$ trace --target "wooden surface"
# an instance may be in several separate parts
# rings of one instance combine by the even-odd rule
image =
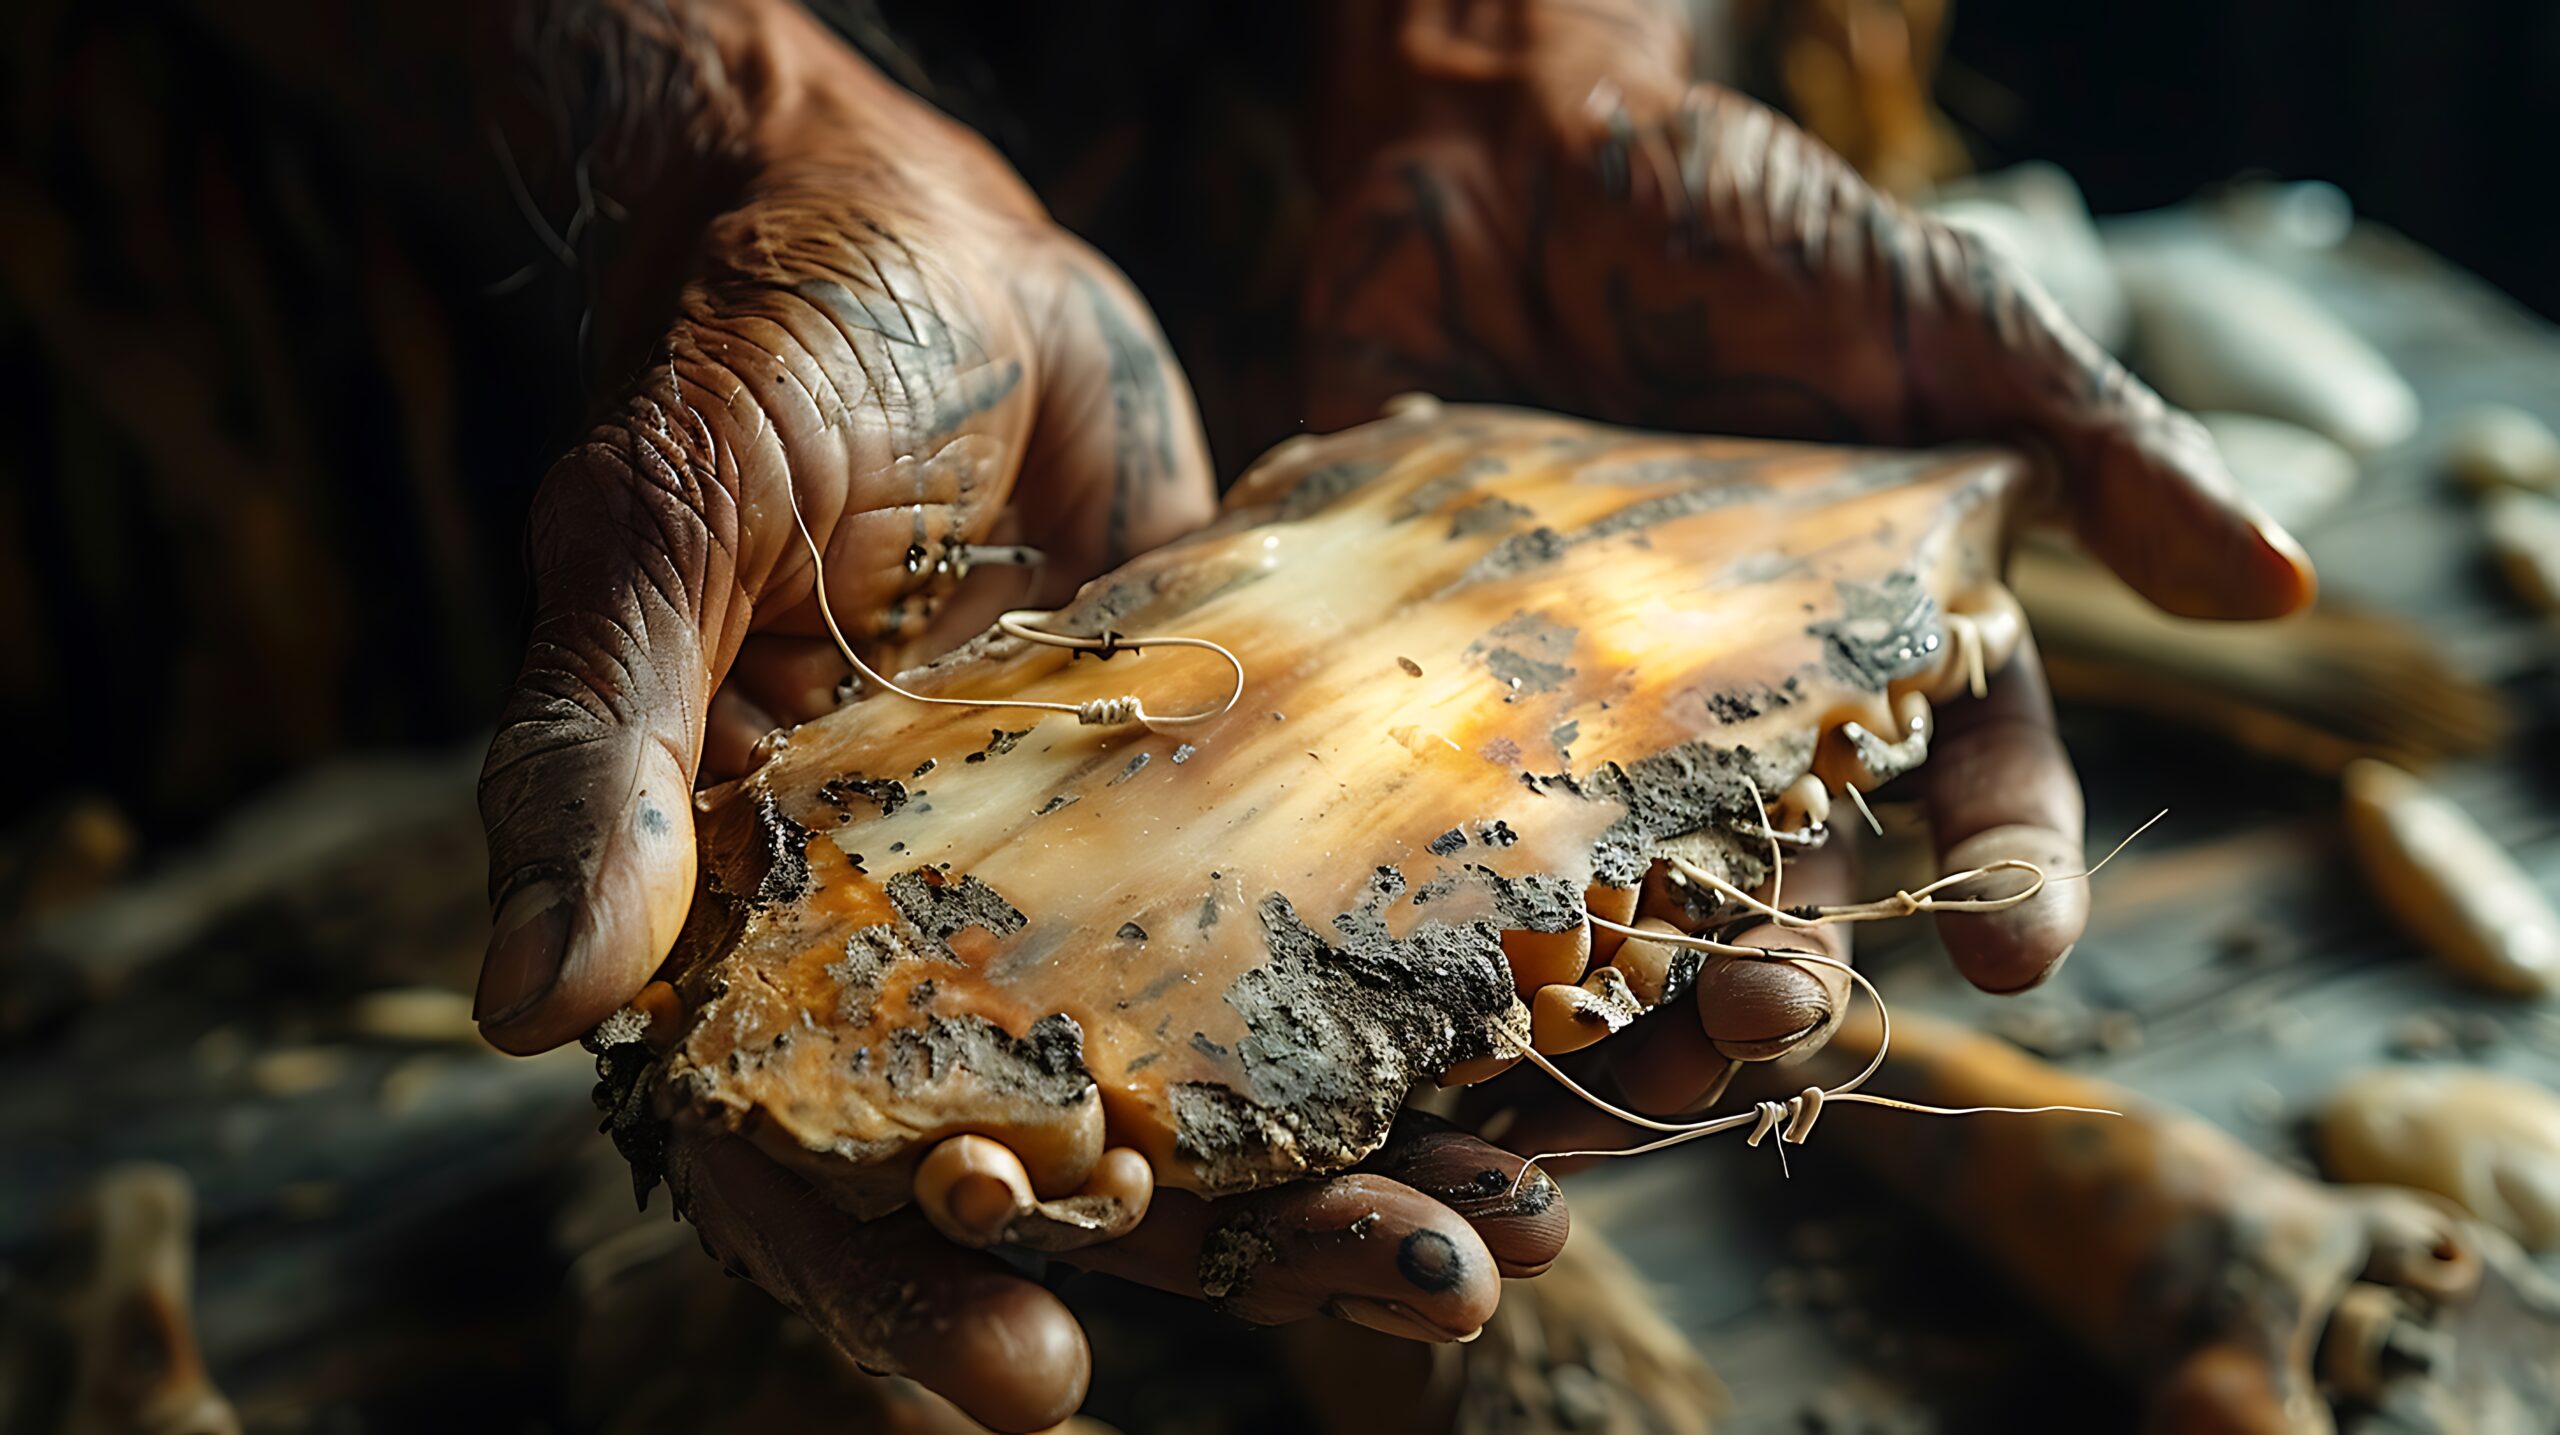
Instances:
[[[2302,1121],[2342,1078],[2444,1030],[2455,1044],[2438,1054],[2560,1086],[2560,1010],[2471,992],[2396,934],[2361,886],[2342,844],[2335,783],[2241,759],[2207,740],[2067,709],[2064,728],[2088,789],[2091,845],[2101,849],[2165,805],[2172,814],[2098,878],[2092,931],[2053,984],[2021,998],[1984,997],[1957,981],[1925,932],[1895,933],[1860,954],[1895,1002],[1966,1017],[2151,1098],[2196,1112],[2274,1158],[2310,1171]],[[2062,1409],[2072,1430],[2131,1429],[2130,1395],[2048,1333],[1923,1219],[1858,1199],[1856,1161],[1816,1139],[1783,1181],[1769,1153],[1707,1143],[1592,1173],[1570,1187],[1578,1220],[1603,1220],[1640,1268],[1659,1274],[1677,1317],[1735,1392],[1726,1428],[1738,1432],[2050,1429]],[[2560,424],[2560,334],[2390,233],[2361,230],[2337,251],[2301,256],[2288,267],[2403,368],[2425,402],[2428,423],[2415,440],[2370,462],[2356,496],[2303,534],[2328,590],[2419,622],[2459,669],[2504,687],[2517,706],[2517,731],[2500,753],[2435,776],[2546,888],[2560,895],[2560,767],[2547,750],[2560,691],[2551,680],[2556,631],[2509,600],[2489,565],[2470,497],[2437,470],[2447,421],[2469,402],[2506,401]]]
[[[107,905],[0,949],[0,1313],[38,1301],[61,1203],[89,1172],[126,1156],[174,1160],[196,1178],[201,1214],[198,1306],[208,1361],[255,1431],[590,1429],[564,1389],[576,1252],[634,1221],[585,1097],[592,1071],[580,1052],[512,1062],[478,1045],[457,1011],[484,934],[472,754],[348,767],[292,785]],[[2548,1082],[2560,1081],[2560,1015],[2466,992],[2391,932],[2344,862],[2332,783],[2233,758],[2211,744],[2075,713],[2066,725],[2090,788],[2092,834],[2121,834],[2164,803],[2174,815],[2099,880],[2096,928],[2057,983],[2024,999],[1993,1000],[1961,989],[1919,933],[1869,944],[1866,958],[1898,1002],[1961,1012],[2217,1123],[2282,1160],[2301,1161],[2300,1118],[2338,1079],[2431,1025],[2474,1044],[2460,1056]],[[1728,1429],[1749,1432],[2123,1428],[2126,1398],[1915,1217],[1863,1199],[1855,1160],[1818,1138],[1783,1181],[1771,1152],[1712,1142],[1575,1179],[1577,1220],[1606,1227],[1646,1273],[1735,1393]],[[2550,330],[2384,234],[2304,263],[2304,276],[2406,367],[2432,415],[2420,440],[2376,463],[2351,506],[2307,534],[2330,588],[2419,618],[2460,665],[2507,685],[2525,721],[2504,756],[2443,773],[2443,783],[2560,891],[2560,770],[2542,751],[2552,726],[2549,631],[2506,602],[2485,562],[2466,498],[2431,472],[2443,420],[2466,401],[2502,398],[2560,421],[2560,347]],[[1186,1353],[1145,1399],[1112,1412],[1136,1430],[1173,1411],[1198,1428],[1253,1428],[1248,1410],[1211,1413],[1213,1367]],[[359,1000],[386,987],[444,991],[443,1013],[402,1034]],[[43,1379],[0,1323],[0,1432]],[[1287,1428],[1269,1387],[1234,1403]]]

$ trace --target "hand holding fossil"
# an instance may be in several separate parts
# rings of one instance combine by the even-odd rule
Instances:
[[[981,630],[1001,610],[1060,599],[1085,578],[1206,520],[1214,490],[1189,390],[1142,300],[1110,265],[1057,226],[989,146],[884,79],[788,0],[531,10],[516,37],[594,130],[574,163],[546,153],[546,116],[497,130],[503,163],[619,199],[632,216],[593,268],[592,348],[620,386],[584,440],[550,469],[531,515],[535,624],[482,779],[496,917],[476,1010],[488,1039],[514,1052],[538,1051],[578,1037],[634,998],[674,941],[696,892],[695,786],[743,771],[763,735],[838,707],[845,673],[823,615],[888,671]],[[1503,1275],[1543,1267],[1563,1237],[1563,1209],[1543,1182],[1505,1209],[1458,1212],[1411,1183],[1466,1187],[1484,1166],[1511,1178],[1520,1162],[1453,1133],[1382,1153],[1375,1169],[1219,1205],[1168,1198],[1132,1236],[1079,1257],[1133,1279],[1216,1299],[1260,1322],[1331,1313],[1421,1339],[1455,1339],[1481,1326]],[[1044,1428],[1082,1402],[1089,1359],[1074,1318],[1042,1286],[912,1218],[859,1223],[739,1141],[690,1162],[685,1191],[707,1248],[803,1314],[851,1360],[918,1378],[999,1429]],[[1204,1290],[1202,1250],[1241,1219],[1265,1238],[1274,1270],[1250,1289]],[[1397,1254],[1411,1245],[1442,1254],[1418,1284]],[[1340,1228],[1365,1215],[1397,1240],[1347,1240]],[[812,545],[825,555],[824,605],[813,594]]]
[[[2312,571],[2294,541],[2240,498],[2209,437],[2074,329],[2034,282],[1977,240],[1879,194],[1838,156],[1759,103],[1696,78],[1702,43],[1684,7],[1610,1],[1473,7],[1409,0],[1389,6],[1339,7],[1318,147],[1325,201],[1305,293],[1312,424],[1357,422],[1394,393],[1529,404],[1642,427],[1852,443],[2004,442],[2035,454],[2077,539],[2156,605],[2183,616],[2235,619],[2278,617],[2311,601]],[[2033,642],[2012,628],[1982,692],[1939,710],[1928,763],[1888,795],[1918,799],[1947,872],[2018,860],[2058,873],[2082,866],[2082,795],[2054,726]],[[1846,1001],[1846,983],[1796,965],[1729,962],[1701,977],[1701,1023],[1650,1023],[1615,1052],[1615,1070],[1636,1105],[1677,1111],[1729,1071],[1729,1060],[1818,1044]],[[1942,914],[1938,927],[1958,968],[1983,989],[2014,992],[2044,980],[2076,942],[2087,917],[2087,885],[2073,882],[2002,913]],[[1854,889],[1853,842],[1808,855],[1789,890],[1824,898]],[[1744,945],[1788,945],[1772,926],[1738,938]],[[1731,1025],[1741,1009],[1777,1014],[1764,1028]],[[1832,958],[1848,955],[1845,931],[1823,939]]]

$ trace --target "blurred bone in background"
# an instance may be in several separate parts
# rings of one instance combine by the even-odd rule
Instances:
[[[582,417],[581,282],[530,226],[443,212],[342,146],[301,95],[265,88],[175,5],[22,0],[0,16],[0,721],[21,745],[0,868],[0,1431],[461,1429],[502,1408],[539,1429],[786,1428],[811,1408],[857,1419],[872,1400],[656,1210],[638,1219],[588,1106],[585,1058],[502,1061],[476,1041],[467,997],[486,928],[471,775],[523,621],[518,529],[532,485]],[[2551,971],[2492,941],[2434,859],[2445,827],[2529,924],[2559,867],[2549,613],[2560,606],[2560,287],[2549,144],[2560,123],[2560,7],[2521,2],[1724,0],[1721,75],[1791,112],[1880,183],[2017,252],[2087,328],[2210,424],[2252,497],[2301,530],[2333,580],[2321,610],[2274,634],[2160,620],[2059,548],[2029,550],[2017,568],[2093,798],[2092,833],[2125,831],[2165,800],[2180,817],[2112,869],[2089,948],[2054,989],[2003,1006],[1936,989],[1929,963],[1876,955],[1889,990],[2159,1102],[2158,1136],[2265,1199],[2195,1213],[2203,1242],[2283,1207],[2335,1224],[2353,1202],[2316,1175],[2434,1191],[2484,1230],[2465,1270],[2510,1306],[2421,1316],[2416,1282],[2357,1282],[2332,1381],[2428,1370],[2551,1398],[2549,1255],[2554,1240]],[[1652,1281],[1608,1255],[1512,1303],[1455,1384],[1490,1429],[1693,1428],[1717,1400],[1728,1430],[2000,1429],[2041,1410],[2052,1428],[2129,1429],[2146,1379],[2060,1332],[1908,1204],[1865,1199],[1854,1161],[1801,1158],[1793,1187],[1756,1164],[1630,1164],[1574,1199]],[[1288,114],[1303,74],[1294,6],[812,3],[891,74],[981,129],[1148,293],[1198,387],[1225,476],[1290,431],[1295,241],[1308,218]],[[1090,1311],[1105,1366],[1158,1372],[1097,1409],[1133,1431],[1224,1401],[1231,1429],[1356,1428],[1360,1412],[1316,1408],[1341,1358],[1322,1334],[1245,1355],[1139,1301]],[[672,1331],[697,1355],[686,1380],[646,1367]]]

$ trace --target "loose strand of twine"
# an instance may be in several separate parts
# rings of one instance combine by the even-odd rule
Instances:
[[[1883,1068],[1892,1040],[1890,1007],[1867,975],[1840,958],[1804,949],[1755,947],[1687,933],[1647,931],[1586,913],[1590,925],[1613,933],[1722,956],[1809,964],[1840,970],[1875,1003],[1881,1023],[1877,1047],[1858,1075],[1829,1089],[1813,1085],[1784,1101],[1762,1100],[1750,1110],[1695,1122],[1665,1122],[1628,1110],[1587,1089],[1541,1051],[1505,1017],[1495,1026],[1533,1066],[1593,1109],[1662,1137],[1632,1147],[1541,1152],[1526,1159],[1512,1186],[1514,1196],[1531,1169],[1548,1160],[1640,1156],[1747,1126],[1752,1128],[1745,1144],[1754,1147],[1775,1133],[1783,1169],[1786,1145],[1804,1145],[1826,1104],[1860,1104],[1941,1117],[2067,1113],[2119,1117],[2120,1111],[2071,1105],[1945,1108],[1867,1094],[1860,1089]],[[2010,858],[1942,877],[1923,887],[1874,902],[1812,909],[1810,917],[1776,905],[1782,892],[1783,862],[1757,783],[1745,775],[1745,783],[1763,813],[1763,831],[1772,838],[1771,900],[1763,901],[1681,858],[1671,858],[1675,872],[1775,923],[1798,931],[1835,923],[1881,920],[1927,912],[1998,912],[2012,909],[2038,896],[2050,882],[2091,879],[2140,836],[2168,815],[2165,809],[2133,830],[2096,863],[2077,873],[2049,877],[2037,863]],[[2002,897],[1945,899],[1935,895],[1946,888],[2004,870],[2029,872],[2033,879],[2025,890]]]
[[[1916,890],[1903,890],[1872,902],[1816,908],[1810,916],[1778,906],[1774,880],[1772,900],[1759,899],[1683,857],[1669,858],[1671,869],[1687,882],[1698,885],[1775,924],[1797,929],[1810,929],[1837,923],[1883,920],[1934,912],[1987,913],[2009,910],[2041,894],[2049,883],[2092,878],[2137,838],[2167,816],[2165,808],[2124,837],[2100,861],[2076,873],[2050,876],[2036,863],[2023,859],[2004,859],[1941,877]],[[2031,879],[2026,889],[1997,898],[1947,898],[1936,895],[1948,888],[2004,871],[2025,872]]]
[[[867,684],[909,700],[930,705],[1057,712],[1074,716],[1080,724],[1102,726],[1142,725],[1152,731],[1190,727],[1222,718],[1239,703],[1247,681],[1243,663],[1230,649],[1207,639],[1176,636],[1127,637],[1107,632],[1095,638],[1055,633],[1030,626],[1032,622],[1055,615],[1037,610],[1016,610],[1000,615],[996,626],[1010,637],[1044,646],[1095,653],[1106,659],[1120,651],[1139,652],[1149,647],[1188,647],[1214,652],[1232,668],[1235,682],[1224,702],[1213,708],[1186,714],[1160,715],[1149,713],[1139,695],[1130,694],[1075,703],[1010,698],[951,698],[923,694],[901,686],[865,661],[843,633],[826,594],[825,559],[801,510],[794,485],[784,484],[795,524],[813,563],[813,593],[828,631],[843,658]]]
[[[1851,1079],[1829,1088],[1811,1086],[1784,1101],[1762,1100],[1750,1110],[1697,1122],[1663,1122],[1625,1109],[1583,1086],[1532,1045],[1506,1020],[1497,1025],[1520,1048],[1521,1055],[1574,1096],[1607,1115],[1644,1129],[1669,1134],[1633,1147],[1539,1152],[1527,1158],[1510,1188],[1514,1197],[1530,1171],[1545,1162],[1562,1159],[1615,1158],[1643,1155],[1748,1126],[1752,1128],[1744,1143],[1754,1148],[1775,1133],[1783,1168],[1786,1145],[1805,1145],[1826,1105],[1861,1104],[1941,1117],[1999,1114],[2025,1115],[2063,1113],[2120,1116],[2115,1110],[2065,1105],[2025,1108],[1996,1106],[1944,1108],[1864,1093],[1859,1089],[1882,1069],[1891,1048],[1890,1008],[1872,982],[1852,965],[1821,953],[1790,949],[1739,948],[1681,934],[1652,934],[1656,940],[1758,959],[1803,962],[1838,969],[1869,996],[1879,1010],[1879,1042],[1866,1067]]]

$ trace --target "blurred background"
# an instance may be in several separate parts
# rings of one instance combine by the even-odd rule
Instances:
[[[0,362],[15,434],[0,467],[0,715],[38,751],[116,751],[100,771],[55,764],[27,774],[37,800],[98,791],[138,833],[157,840],[325,752],[459,737],[486,720],[510,665],[524,591],[514,532],[534,481],[583,419],[579,284],[530,231],[418,207],[409,177],[378,174],[297,95],[268,92],[178,5],[28,1],[10,17],[6,272],[0,275]],[[1945,50],[1910,81],[1935,96],[1937,133],[1900,133],[1901,96],[1819,93],[1805,60],[1786,78],[1788,37],[1819,54],[1831,6],[1726,2],[1732,78],[1789,109],[1906,191],[1946,170],[2050,160],[2076,180],[2099,215],[2154,209],[2250,176],[2332,182],[2361,217],[2391,227],[2547,317],[2560,307],[2560,275],[2545,261],[2557,200],[2538,176],[2538,138],[2560,130],[2560,11],[2530,3],[2045,5],[2022,0],[1910,6]],[[822,0],[815,6],[888,69],[994,138],[1071,226],[1097,239],[1154,300],[1201,389],[1226,474],[1292,430],[1286,402],[1255,404],[1288,347],[1293,292],[1273,247],[1293,223],[1289,104],[1302,77],[1305,27],[1286,5],[1217,17],[1174,6],[873,6]]]
[[[77,1295],[110,1278],[165,1286],[169,1249],[196,1252],[195,1342],[250,1429],[454,1429],[710,1429],[849,1396],[756,1356],[674,1393],[628,1376],[636,1310],[702,1350],[795,1348],[752,1294],[691,1285],[692,1242],[658,1210],[639,1226],[587,1105],[583,1055],[508,1062],[478,1046],[467,996],[486,927],[472,779],[524,622],[518,529],[533,485],[585,416],[581,278],[515,216],[442,212],[343,142],[304,95],[266,89],[178,5],[22,0],[0,16],[0,719],[23,748],[0,845],[0,1430],[112,1429],[63,1414],[125,1337]],[[2139,6],[1998,0],[1730,0],[1715,11],[1727,79],[1786,109],[1892,190],[1993,235],[2170,398],[2205,411],[2251,493],[2305,536],[2328,582],[2321,611],[2275,635],[2206,632],[2144,615],[2062,553],[2031,551],[2019,574],[2092,796],[2092,836],[2177,810],[2101,891],[2090,948],[2056,988],[2000,1005],[1951,989],[1939,962],[1875,954],[1889,991],[2201,1116],[2288,1180],[2330,1175],[2317,1128],[2346,1075],[2378,1061],[2504,1074],[2494,1138],[2526,1163],[2504,1236],[2560,1243],[2560,1114],[2560,1028],[2535,977],[2406,933],[2357,829],[2401,794],[2339,783],[2358,758],[2427,773],[2428,792],[2516,864],[2530,923],[2560,863],[2550,732],[2560,586],[2560,301],[2547,142],[2560,128],[2560,7],[2509,0],[2178,0]],[[984,131],[1153,301],[1200,393],[1223,476],[1293,430],[1294,243],[1309,218],[1293,123],[1307,29],[1289,6],[812,4],[889,73]],[[1931,1236],[1925,1206],[1868,1203],[1848,1162],[1799,1156],[1795,1182],[1704,1154],[1599,1177],[1586,1207],[1670,1293],[1666,1316],[1732,1383],[1718,1429],[2133,1429],[2143,1377],[2068,1338]],[[1131,1368],[1184,1373],[1095,1403],[1125,1429],[1288,1429],[1311,1420],[1288,1360],[1151,1324],[1144,1296],[1086,1293]],[[2508,1363],[2438,1363],[2511,1392],[2508,1430],[2560,1430],[2550,1266],[2501,1268]],[[2216,284],[2280,296],[2347,348],[2348,375],[2298,400],[2194,358],[2312,364],[2289,318],[2200,332]]]

